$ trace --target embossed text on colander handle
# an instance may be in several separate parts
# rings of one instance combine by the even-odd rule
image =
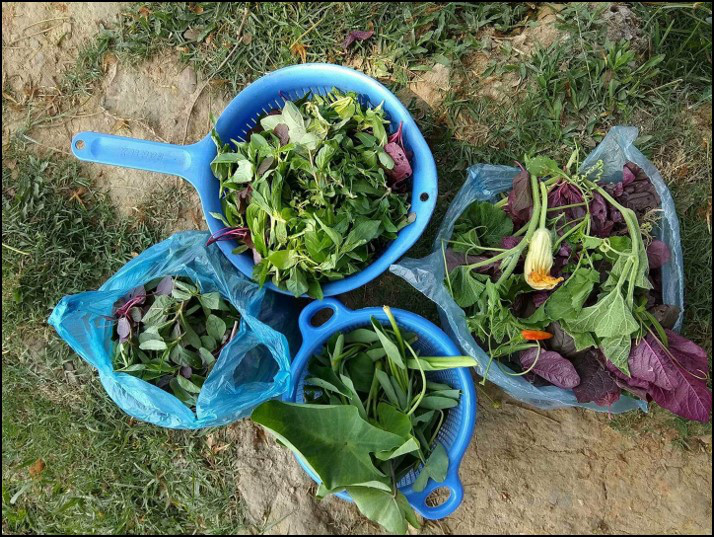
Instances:
[[[198,167],[206,164],[197,162],[198,156],[202,153],[198,149],[206,140],[190,145],[178,145],[93,132],[80,132],[73,137],[71,149],[74,155],[81,160],[168,174],[182,177],[192,182]]]

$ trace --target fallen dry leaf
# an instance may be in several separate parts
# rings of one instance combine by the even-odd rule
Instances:
[[[147,17],[151,14],[151,10],[147,7],[145,6],[141,6],[143,7],[139,8],[138,13],[140,16]]]
[[[44,470],[46,465],[43,459],[38,459],[29,467],[28,472],[31,477],[36,477],[40,475]]]
[[[301,60],[304,64],[306,61],[306,50],[305,46],[300,43],[294,43],[290,48],[291,53],[295,56],[299,56]]]

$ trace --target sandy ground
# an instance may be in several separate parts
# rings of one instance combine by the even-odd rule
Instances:
[[[476,433],[459,472],[467,494],[459,510],[445,521],[426,523],[421,532],[441,534],[514,533],[712,533],[712,473],[711,436],[694,440],[688,451],[678,448],[658,429],[629,436],[616,432],[608,423],[608,417],[579,410],[539,412],[505,399],[497,410],[487,397],[481,397]],[[72,114],[31,129],[26,135],[45,148],[67,154],[72,135],[85,129],[176,143],[195,142],[207,133],[209,110],[219,114],[229,97],[204,87],[191,68],[182,65],[170,52],[134,68],[107,56],[101,88],[92,98],[82,100]],[[379,532],[379,528],[364,520],[353,506],[334,498],[319,503],[313,498],[314,486],[289,453],[250,422],[240,422],[218,433],[215,442],[232,451],[247,521],[261,532],[279,534]],[[50,105],[62,70],[73,63],[78,47],[117,17],[121,3],[79,5],[56,3],[3,4],[3,84],[26,101],[11,106],[3,122],[3,143],[21,126],[28,108]],[[88,164],[88,170],[124,213],[131,213],[154,187],[177,188],[181,180],[156,174]],[[450,83],[448,69],[437,65],[433,72],[420,76],[402,97],[420,99],[425,106],[437,107]],[[558,39],[550,29],[535,29],[518,44],[527,52],[534,42]],[[194,195],[190,211],[182,216],[182,228],[203,227],[202,218]],[[478,73],[485,58],[474,58],[474,73]],[[492,399],[502,397],[496,390],[486,389]]]

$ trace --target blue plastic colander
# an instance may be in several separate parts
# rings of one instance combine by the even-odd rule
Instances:
[[[459,405],[450,410],[437,438],[445,447],[449,458],[449,466],[446,481],[438,483],[430,479],[422,492],[413,491],[412,485],[419,472],[411,471],[398,483],[398,487],[416,511],[425,518],[435,520],[448,516],[459,506],[463,498],[463,487],[458,475],[459,466],[473,433],[476,417],[476,395],[470,370],[466,367],[451,370],[426,373],[429,379],[450,385],[462,393]],[[360,327],[370,326],[372,316],[385,325],[390,323],[382,308],[367,308],[354,311],[347,308],[334,298],[311,302],[301,313],[299,319],[299,326],[303,336],[303,343],[291,366],[292,386],[283,399],[293,402],[304,402],[303,388],[308,369],[307,365],[311,357],[318,353],[331,335],[337,332],[347,332]],[[400,309],[391,309],[400,327],[419,336],[414,349],[426,356],[460,356],[458,349],[442,330],[418,315]],[[439,506],[429,506],[426,501],[431,492],[442,487],[449,490],[449,497]],[[326,308],[332,311],[331,317],[317,328],[311,322],[316,313]],[[314,481],[319,482],[318,476],[297,456],[298,462]],[[340,498],[351,501],[347,492],[337,494]]]
[[[218,119],[216,129],[222,140],[242,140],[256,124],[259,118],[271,110],[282,107],[286,99],[294,100],[310,92],[324,94],[334,87],[344,91],[354,91],[360,95],[364,104],[376,106],[382,103],[391,121],[391,132],[402,122],[405,146],[413,153],[411,164],[413,170],[412,185],[411,210],[415,215],[415,221],[401,230],[398,236],[377,259],[359,273],[323,285],[324,296],[330,296],[345,293],[368,283],[377,277],[404,254],[417,241],[431,217],[437,199],[437,177],[435,163],[429,148],[412,117],[395,95],[377,81],[355,70],[333,64],[302,64],[281,69],[260,78],[241,91],[229,104]],[[222,211],[219,195],[219,181],[211,174],[210,163],[216,155],[216,148],[209,134],[197,143],[189,145],[177,145],[91,132],[82,132],[74,136],[71,149],[74,155],[81,160],[169,174],[184,177],[198,192],[209,229],[215,233],[224,225],[209,213]],[[237,245],[235,241],[222,241],[217,244],[230,261],[244,274],[251,278],[254,264],[251,255],[247,253],[238,255],[231,252]],[[285,294],[289,292],[267,283],[268,287]]]

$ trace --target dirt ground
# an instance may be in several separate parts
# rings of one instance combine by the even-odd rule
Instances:
[[[498,409],[483,395],[480,399],[476,433],[459,472],[467,494],[459,510],[447,520],[426,524],[421,532],[441,534],[514,533],[712,533],[712,462],[711,437],[698,439],[686,450],[677,447],[658,430],[625,436],[609,426],[607,416],[576,410],[539,412],[506,399]],[[91,98],[84,98],[71,114],[33,128],[26,135],[43,147],[68,154],[72,135],[84,129],[177,143],[191,143],[206,134],[209,109],[219,114],[228,98],[203,85],[191,68],[183,66],[170,52],[136,67],[124,65],[111,56],[104,59],[105,71],[100,90]],[[377,527],[366,522],[353,506],[334,498],[319,503],[313,499],[314,486],[289,453],[246,420],[220,434],[220,441],[235,454],[232,471],[236,472],[248,522],[265,533],[285,534],[380,532]],[[73,63],[78,46],[118,16],[122,3],[52,3],[3,4],[3,87],[7,82],[15,95],[26,96],[28,103],[11,107],[3,122],[3,143],[24,122],[27,104],[40,107],[52,102],[60,72]],[[88,164],[88,169],[123,212],[131,213],[153,186],[178,187],[180,179],[150,173]],[[410,91],[436,107],[445,83],[443,67],[437,67],[434,74],[421,77]],[[195,196],[190,210],[183,217],[182,228],[204,227]],[[555,39],[543,30],[534,39]],[[496,390],[486,389],[491,398],[500,397]],[[57,18],[40,26],[35,22]],[[54,28],[36,36],[39,29]]]

